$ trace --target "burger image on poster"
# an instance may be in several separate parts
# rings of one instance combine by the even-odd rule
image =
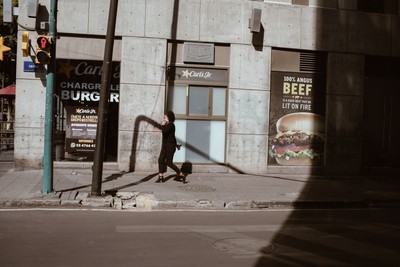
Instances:
[[[324,117],[314,113],[300,112],[292,113],[282,116],[276,123],[277,134],[271,141],[269,153],[270,157],[275,158],[277,163],[281,165],[290,165],[294,166],[311,165],[321,165],[323,161],[325,122]]]

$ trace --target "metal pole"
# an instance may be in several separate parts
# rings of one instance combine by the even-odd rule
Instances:
[[[111,69],[113,48],[115,32],[115,28],[117,12],[118,0],[111,0],[108,20],[108,24],[103,62],[102,71],[100,99],[98,110],[98,117],[96,137],[96,145],[94,155],[94,159],[92,179],[92,185],[91,194],[95,196],[101,196],[101,186],[103,167],[106,130],[108,109],[108,105],[110,86]]]
[[[53,192],[53,124],[54,111],[53,102],[54,81],[55,59],[55,53],[56,31],[56,20],[55,16],[56,10],[56,0],[50,0],[49,28],[49,35],[52,41],[51,56],[47,71],[46,80],[46,93],[45,116],[45,129],[44,146],[43,169],[43,175],[42,194],[48,194]]]

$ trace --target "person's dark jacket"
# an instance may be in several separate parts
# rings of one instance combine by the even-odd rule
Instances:
[[[174,123],[169,122],[161,127],[162,133],[162,142],[165,144],[169,143],[172,144],[176,145],[177,143],[175,136],[175,127]]]

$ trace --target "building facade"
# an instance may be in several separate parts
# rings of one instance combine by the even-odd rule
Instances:
[[[400,109],[396,103],[399,93],[398,70],[400,66],[399,1],[313,0],[250,1],[246,0],[120,0],[118,7],[111,82],[105,158],[106,166],[123,171],[156,171],[158,154],[161,146],[161,134],[157,126],[166,110],[173,110],[176,115],[177,140],[181,147],[175,155],[174,161],[190,167],[193,172],[235,172],[259,174],[328,174],[353,175],[379,173],[399,173],[400,160],[396,156],[400,143],[395,136],[400,122],[396,119]],[[90,168],[96,140],[97,105],[99,98],[101,71],[110,1],[102,0],[58,0],[55,85],[55,166],[80,166]],[[19,50],[17,69],[16,121],[15,130],[15,164],[17,169],[41,168],[43,156],[46,84],[46,65],[27,67],[34,59],[34,53],[25,58]],[[41,1],[37,18],[28,16],[28,0],[20,0],[19,36],[28,31],[32,43],[36,43],[36,35],[47,34],[49,1]],[[292,119],[290,127],[283,122]]]

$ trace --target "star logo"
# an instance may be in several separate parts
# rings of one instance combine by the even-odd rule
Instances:
[[[188,69],[187,69],[183,71],[182,72],[182,76],[188,79],[190,74]]]
[[[67,61],[63,61],[59,64],[60,66],[58,73],[64,73],[67,77],[69,80],[71,77],[71,71],[73,71],[75,70],[75,66],[71,64],[70,60],[65,60]]]
[[[0,37],[0,60],[3,61],[3,53],[11,50],[11,48],[6,46],[3,44],[4,40],[4,38],[2,37]]]

